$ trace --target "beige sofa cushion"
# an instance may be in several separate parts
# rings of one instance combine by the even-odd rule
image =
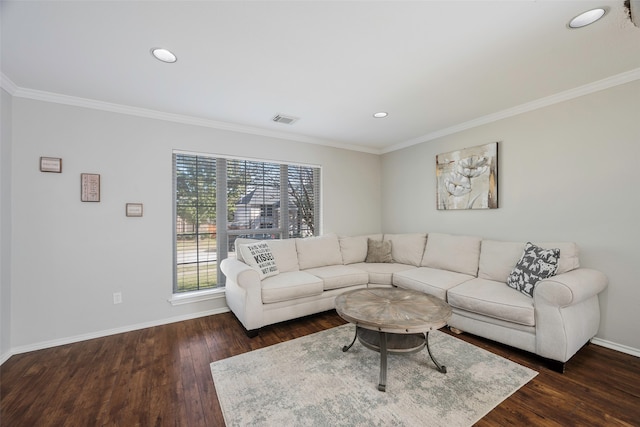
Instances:
[[[368,239],[370,238],[374,240],[382,240],[382,234],[375,235],[369,235],[346,237],[340,237],[339,242],[344,265],[362,262],[366,259],[368,247]]]
[[[271,249],[278,268],[281,273],[283,272],[298,271],[299,269],[297,252],[295,239],[276,239],[272,240],[265,240]]]
[[[433,233],[429,233],[423,258],[422,259],[421,266],[447,270],[475,276],[477,276],[480,253],[480,248],[481,238],[474,236],[467,236]]]
[[[320,295],[323,291],[323,281],[318,277],[302,271],[288,272],[267,278],[262,281],[262,300],[263,304],[273,303],[306,297]]]
[[[501,282],[506,283],[508,277],[519,260],[523,253],[526,242],[517,242],[486,240],[482,240],[478,277]],[[560,248],[560,257],[556,274],[561,274],[575,269],[579,267],[579,251],[577,245],[572,242],[551,242],[537,243],[533,242],[538,246],[547,249]]]
[[[533,299],[507,286],[502,282],[477,278],[474,278],[449,290],[447,294],[449,303],[452,307],[506,321],[528,326],[535,326],[535,316]]]
[[[579,249],[577,244],[573,242],[543,242],[536,244],[545,249],[551,249],[556,248],[560,249],[560,257],[558,261],[558,268],[555,275],[568,272],[580,267],[579,258]]]
[[[398,263],[419,266],[421,262],[425,248],[427,237],[425,233],[410,233],[406,234],[384,234],[384,241],[391,241],[392,245],[391,249],[393,261]]]
[[[316,267],[343,264],[342,254],[341,254],[339,241],[337,235],[333,234],[329,234],[321,236],[296,239],[296,244],[299,268],[303,270]]]
[[[398,272],[417,268],[417,267],[405,264],[391,263],[366,263],[364,262],[351,265],[353,267],[366,271],[369,277],[369,284],[386,285],[392,285],[393,281],[393,275]]]
[[[326,266],[308,269],[304,271],[322,279],[324,290],[328,290],[342,288],[350,286],[367,284],[369,278],[368,273],[360,269],[345,265],[334,265],[330,266]]]
[[[412,269],[394,273],[393,278],[393,285],[403,288],[415,290],[436,296],[441,299],[447,301],[447,291],[455,286],[467,281],[475,278],[475,276],[439,269],[435,269],[427,267],[419,267],[421,268]]]

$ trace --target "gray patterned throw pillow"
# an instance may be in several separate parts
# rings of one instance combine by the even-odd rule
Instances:
[[[524,252],[520,259],[509,276],[506,282],[508,286],[521,292],[533,298],[533,293],[535,286],[539,281],[555,275],[557,270],[560,253],[560,249],[544,249],[535,245],[527,241]]]

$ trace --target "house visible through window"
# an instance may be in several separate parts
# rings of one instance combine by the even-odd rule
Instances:
[[[237,238],[267,239],[301,237],[319,234],[320,202],[320,167],[293,165],[174,153],[175,260],[174,294],[215,288],[224,286],[224,277],[217,266],[220,261],[228,256],[235,256],[235,242]]]

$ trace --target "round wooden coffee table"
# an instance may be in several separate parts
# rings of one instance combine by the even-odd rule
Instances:
[[[426,346],[430,357],[440,372],[446,373],[446,367],[438,363],[431,352],[428,340],[429,332],[444,327],[451,316],[451,307],[444,301],[432,295],[417,291],[397,288],[368,288],[349,291],[337,296],[335,302],[336,310],[341,317],[357,327],[353,341],[342,349],[345,353],[351,348],[357,339],[366,347],[380,353],[380,379],[378,387],[380,391],[386,391],[387,353],[413,353],[421,350]]]

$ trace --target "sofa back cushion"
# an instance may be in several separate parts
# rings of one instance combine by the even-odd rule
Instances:
[[[328,234],[321,236],[296,239],[296,246],[298,257],[298,263],[301,270],[323,266],[343,264],[343,261],[340,249],[340,244],[337,235],[333,234]]]
[[[368,249],[368,239],[370,238],[374,240],[382,240],[382,234],[375,235],[370,235],[347,237],[340,237],[339,242],[344,265],[349,264],[364,262],[366,258]]]
[[[384,241],[391,241],[391,253],[394,262],[409,265],[420,266],[423,256],[427,239],[427,235],[424,233],[410,233],[406,234],[384,234]]]
[[[298,259],[296,245],[296,239],[277,239],[273,240],[265,240],[271,249],[275,259],[278,268],[281,273],[286,272],[299,271]]]
[[[422,259],[421,266],[433,268],[437,268],[470,275],[477,276],[480,253],[480,248],[481,238],[476,236],[466,236],[435,233],[429,233],[427,239],[424,255]]]
[[[526,242],[512,242],[506,241],[482,240],[478,278],[493,280],[506,283],[508,277],[524,252]],[[560,257],[556,274],[566,273],[579,267],[579,251],[577,245],[572,242],[546,242],[535,244],[543,249],[549,249],[560,248]]]
[[[506,283],[508,277],[519,260],[523,253],[525,244],[524,242],[510,242],[504,241],[482,240],[478,277],[484,279],[493,280]]]
[[[537,245],[545,249],[560,248],[560,258],[558,261],[558,268],[555,275],[565,273],[580,267],[579,258],[579,250],[578,245],[574,242],[542,242]]]

